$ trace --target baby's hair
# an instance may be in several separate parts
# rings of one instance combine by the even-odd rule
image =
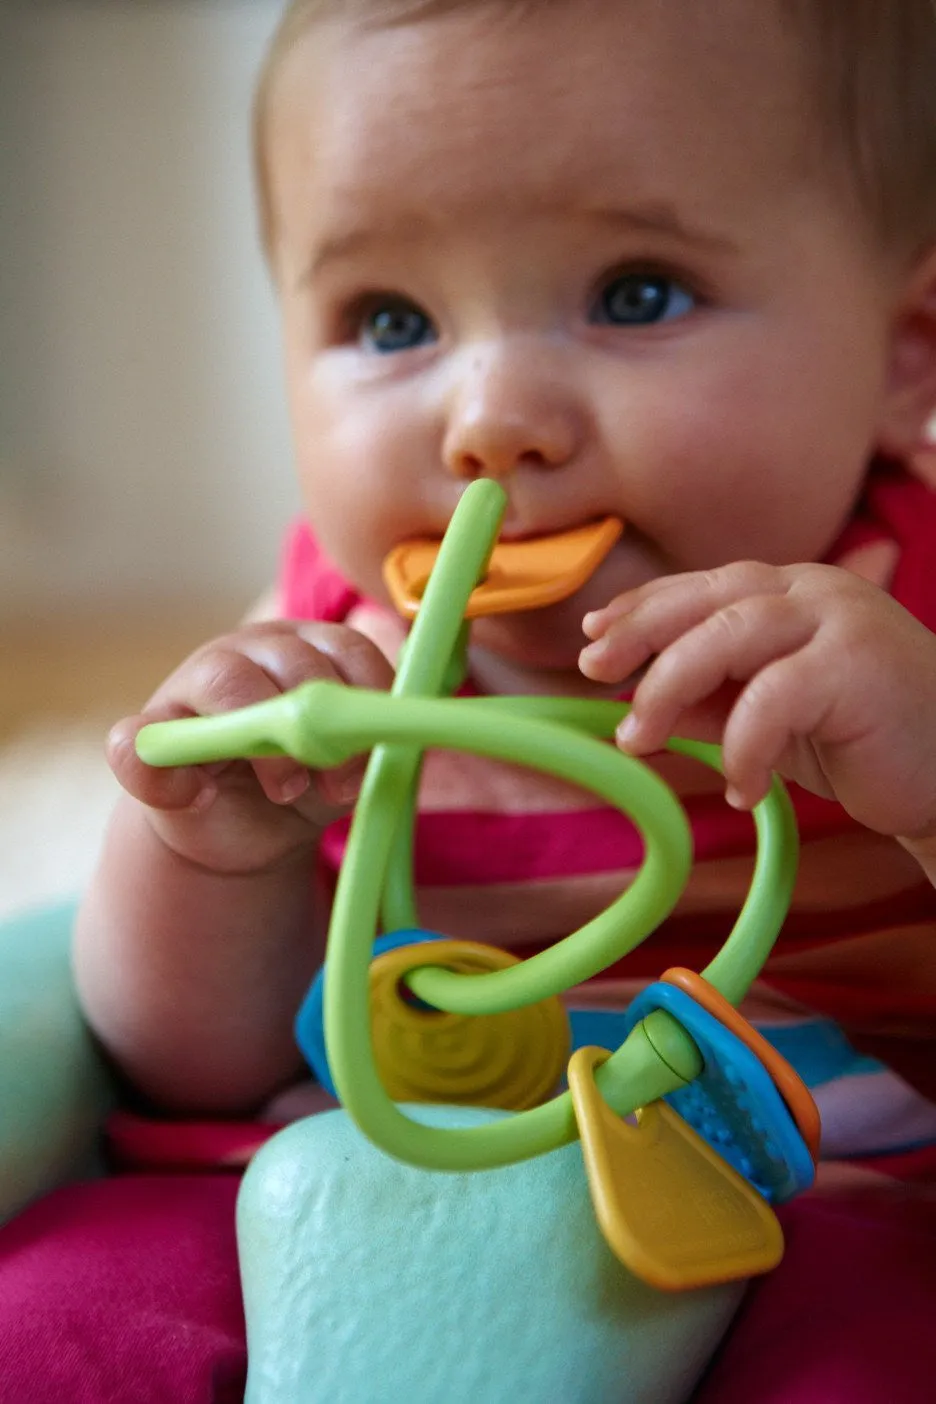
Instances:
[[[846,165],[860,199],[885,243],[905,254],[916,254],[936,238],[936,0],[780,0],[781,10],[805,34],[805,54],[824,129]]]
[[[916,254],[936,239],[936,0],[775,0],[782,17],[801,31],[807,68],[831,155],[844,163],[853,187],[883,242],[905,256]],[[271,95],[283,59],[315,22],[335,17],[377,26],[404,23],[437,14],[483,4],[533,10],[549,3],[575,3],[571,0],[290,0],[276,32],[260,76],[254,106],[254,158],[261,238],[269,256],[273,245],[273,221],[267,169],[268,120]]]

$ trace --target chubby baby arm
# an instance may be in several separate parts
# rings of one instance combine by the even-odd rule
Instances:
[[[662,578],[620,596],[583,622],[591,641],[581,655],[581,669],[591,680],[620,683],[643,670],[634,692],[632,712],[619,729],[618,744],[634,755],[657,750],[672,733],[722,742],[727,796],[737,807],[750,808],[765,795],[773,769],[817,794],[837,799],[854,818],[868,828],[900,838],[936,883],[936,637],[883,591],[842,568],[818,564],[774,566],[743,561],[719,569]]]
[[[118,1066],[142,1096],[163,1107],[187,1111],[248,1112],[296,1072],[298,1062],[291,1029],[293,1016],[322,955],[327,909],[314,881],[314,856],[323,828],[353,804],[363,762],[312,774],[287,757],[161,770],[146,766],[135,753],[136,734],[149,722],[185,716],[217,714],[274,697],[308,680],[321,678],[369,687],[389,687],[393,670],[371,641],[342,625],[279,621],[248,625],[197,650],[162,684],[141,714],[118,723],[108,738],[108,759],[125,792],[118,801],[76,929],[75,966],[79,992],[89,1021]]]

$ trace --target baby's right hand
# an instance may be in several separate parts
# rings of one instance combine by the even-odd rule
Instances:
[[[294,852],[314,847],[323,828],[353,805],[366,761],[361,757],[333,771],[311,772],[287,756],[162,769],[146,765],[136,754],[136,734],[148,723],[198,715],[215,715],[267,700],[310,680],[323,679],[376,689],[390,688],[393,668],[370,640],[346,626],[306,621],[277,621],[247,625],[198,649],[157,689],[141,714],[120,721],[108,736],[107,757],[124,790],[144,807],[153,830],[180,857],[215,872],[246,873],[270,868]]]

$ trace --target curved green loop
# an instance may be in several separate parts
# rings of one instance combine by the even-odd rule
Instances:
[[[182,764],[284,753],[311,767],[331,766],[373,748],[352,824],[332,910],[325,989],[325,1030],[329,1059],[342,1101],[360,1129],[386,1152],[418,1166],[457,1171],[486,1169],[541,1154],[577,1137],[577,1126],[568,1092],[533,1110],[467,1130],[440,1129],[415,1122],[388,1098],[376,1069],[369,1016],[369,965],[381,910],[389,928],[416,924],[411,865],[415,796],[423,750],[437,745],[508,760],[573,781],[634,816],[645,838],[645,859],[634,881],[613,904],[579,931],[511,969],[472,976],[425,965],[407,978],[416,993],[438,1008],[464,1013],[493,1013],[537,1001],[592,976],[636,946],[676,904],[689,874],[691,838],[682,805],[653,771],[605,745],[627,709],[623,703],[554,698],[473,698],[441,701],[439,694],[460,674],[467,637],[464,613],[468,595],[484,574],[506,501],[500,485],[481,480],[468,487],[451,521],[389,696],[317,682],[240,712],[152,725],[138,735],[138,752],[148,764]],[[743,997],[770,952],[788,909],[796,868],[797,839],[791,804],[779,780],[753,814],[759,842],[751,887],[736,924],[703,975],[735,1004]],[[699,1052],[684,1028],[660,1010],[639,1025],[596,1073],[597,1086],[611,1107],[623,1116],[683,1085],[702,1070]],[[675,739],[670,748],[719,769],[719,748]]]
[[[392,784],[397,784],[396,760],[417,746],[456,749],[543,770],[587,788],[613,806],[635,815],[645,840],[645,859],[634,880],[606,911],[572,935],[509,969],[474,975],[422,968],[412,981],[414,990],[439,1008],[463,1014],[493,1014],[539,1001],[589,978],[634,948],[668,915],[683,890],[691,868],[691,834],[683,809],[668,787],[652,770],[589,736],[551,722],[500,715],[492,708],[479,709],[472,699],[401,699],[321,682],[310,686],[310,710],[334,746],[340,733],[355,737],[376,731],[383,739],[371,764],[379,778],[389,769]],[[365,783],[352,824],[335,907],[342,913],[343,888],[351,890],[352,908],[340,918],[350,928],[374,933],[380,898],[398,828],[399,799],[384,803],[388,785],[382,780],[379,813],[371,790]]]
[[[363,1131],[390,1154],[428,1168],[459,1170],[488,1168],[551,1150],[577,1134],[567,1093],[538,1108],[490,1125],[461,1131],[438,1130],[413,1123],[386,1095],[377,1072],[370,1034],[368,976],[380,873],[391,852],[394,823],[392,773],[375,766],[367,775],[346,852],[334,908],[325,991],[325,1024],[330,1064],[344,1105]],[[727,943],[705,974],[730,998],[739,1001],[768,955],[785,914],[795,872],[795,838],[782,788],[778,784],[755,813],[761,839],[751,890]],[[652,1043],[641,1025],[596,1074],[599,1088],[611,1107],[624,1115],[690,1081],[702,1067],[692,1038],[668,1014],[651,1015]],[[522,996],[506,1001],[459,999],[457,989],[482,988],[492,975],[470,976],[423,966],[408,981],[416,993],[438,1007],[466,1012],[492,1011],[522,1002]],[[478,720],[460,727],[459,748],[497,755],[511,755],[512,730],[486,698],[445,703],[445,714],[457,725],[458,717],[474,711]],[[541,955],[551,957],[562,947],[578,956],[574,943],[616,913],[645,873],[645,868],[620,900],[587,927]],[[443,710],[438,702],[411,715],[428,744],[441,744],[444,733],[433,726],[432,710]],[[607,773],[613,753],[598,746],[605,775],[593,789],[614,804],[622,798]],[[502,731],[489,751],[482,746],[490,737],[479,727],[482,709]],[[712,764],[716,748],[673,743]],[[385,714],[383,736],[406,737],[403,711],[392,729]],[[603,709],[592,721],[602,734],[613,724],[603,704],[590,704]],[[629,930],[609,958],[615,959],[638,943]],[[584,962],[568,972],[567,985],[586,978]],[[655,893],[655,900],[671,907],[679,893]],[[494,976],[519,974],[537,958]],[[564,775],[553,753],[544,768]],[[529,721],[528,733],[546,724]],[[615,703],[614,716],[618,721],[624,709]],[[595,969],[608,963],[608,948]]]

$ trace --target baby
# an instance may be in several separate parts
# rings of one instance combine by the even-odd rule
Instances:
[[[653,759],[687,799],[701,862],[676,920],[624,970],[638,979],[714,950],[749,867],[752,809],[775,769],[793,783],[806,844],[796,912],[761,991],[761,1009],[840,1016],[858,1041],[905,1073],[887,1083],[910,1119],[886,1147],[936,1139],[932,1040],[936,1007],[936,624],[934,451],[926,430],[936,404],[936,18],[929,0],[542,0],[538,5],[497,0],[298,0],[288,9],[262,79],[255,119],[263,239],[282,309],[287,383],[306,521],[291,535],[275,618],[247,624],[197,650],[109,740],[109,759],[124,790],[78,922],[74,961],[85,1012],[101,1042],[145,1105],[180,1114],[250,1115],[300,1072],[291,1021],[322,957],[329,882],[363,763],[315,774],[286,759],[159,771],[138,760],[133,740],[148,721],[240,708],[317,677],[385,689],[404,633],[380,578],[384,556],[404,538],[441,535],[465,486],[479,475],[499,479],[509,496],[504,536],[548,535],[613,513],[625,521],[623,537],[587,584],[560,606],[477,621],[471,635],[470,686],[479,692],[634,696],[619,746],[652,757],[672,733],[723,741],[727,796],[683,762]],[[565,934],[602,908],[640,859],[622,823],[557,782],[487,762],[432,757],[425,774],[419,852],[423,921],[436,930],[530,949]],[[852,1382],[827,1400],[912,1398]],[[766,1387],[722,1382],[716,1397],[767,1400]],[[869,1356],[856,1377],[876,1388]],[[620,998],[621,980],[593,996]]]

